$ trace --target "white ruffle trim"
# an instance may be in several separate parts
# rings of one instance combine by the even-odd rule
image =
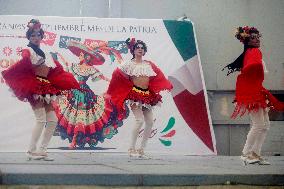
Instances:
[[[52,101],[54,101],[58,99],[58,98],[62,98],[64,96],[60,95],[54,95],[46,94],[45,97],[41,95],[35,94],[33,94],[33,98],[36,100],[39,100],[43,102],[44,101],[49,104]],[[16,98],[16,96],[11,88],[9,88],[8,91],[11,92],[12,95],[11,96]],[[28,102],[28,99],[24,99],[25,102]]]
[[[144,104],[140,102],[138,102],[131,100],[127,100],[126,103],[127,104],[131,105],[129,106],[135,105],[139,107],[139,108],[143,108],[143,107],[148,109],[152,109],[157,106],[160,107],[161,107],[161,102],[158,102],[156,105],[152,106],[149,104]]]
[[[90,66],[86,68],[81,70],[80,67],[80,65],[78,64],[73,63],[72,65],[73,71],[74,73],[82,76],[87,76],[92,75],[96,73],[98,73],[98,72],[94,67]]]
[[[130,76],[146,76],[150,77],[151,76],[155,76],[157,75],[152,68],[152,67],[149,62],[144,61],[141,63],[136,63],[132,61],[128,61],[130,62],[126,62],[122,64],[121,63],[120,69],[126,74]]]
[[[54,95],[51,96],[50,94],[47,94],[44,96],[36,94],[34,94],[33,97],[35,100],[45,101],[48,105],[51,101],[54,101],[60,96]]]

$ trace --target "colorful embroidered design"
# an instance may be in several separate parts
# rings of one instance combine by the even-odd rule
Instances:
[[[80,69],[78,64],[72,64],[71,69],[73,73],[77,78],[80,85],[80,89],[73,90],[65,94],[63,98],[59,99],[58,103],[55,106],[56,114],[59,119],[58,123],[58,127],[62,139],[67,139],[71,142],[75,144],[74,147],[77,145],[80,147],[84,147],[86,143],[91,147],[95,147],[99,142],[103,143],[105,138],[110,139],[116,134],[118,133],[118,127],[122,126],[123,122],[117,118],[117,111],[114,105],[111,104],[110,100],[105,97],[96,95],[90,88],[86,82],[91,76],[94,80],[99,79],[100,74],[95,68],[90,66],[89,69]],[[129,115],[127,113],[126,117]]]
[[[16,50],[17,55],[20,56],[21,56],[22,47],[17,47]]]
[[[12,48],[8,47],[4,47],[3,50],[3,54],[6,56],[10,56],[12,53]]]

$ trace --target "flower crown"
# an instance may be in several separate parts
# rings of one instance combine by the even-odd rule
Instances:
[[[39,20],[35,19],[33,19],[29,21],[27,27],[30,29],[40,29],[41,27],[41,22],[40,24]]]
[[[261,35],[258,30],[258,29],[254,27],[245,26],[243,27],[238,27],[236,30],[235,36],[240,42],[244,43],[245,39],[249,38],[252,33],[255,33],[259,35],[260,38],[261,36]]]

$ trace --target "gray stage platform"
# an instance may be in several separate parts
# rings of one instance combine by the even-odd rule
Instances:
[[[136,158],[129,158],[126,153],[106,153],[82,152],[78,153],[70,152],[63,152],[61,153],[50,153],[50,156],[56,159],[52,162],[48,162],[40,160],[27,161],[24,153],[0,153],[0,184],[9,185],[21,184],[30,185],[80,185],[125,186],[171,186],[206,185],[238,184],[257,185],[284,185],[284,156],[268,157],[272,165],[266,166],[253,165],[243,166],[239,158],[235,156],[169,156],[165,155],[151,154],[152,159],[148,160]]]

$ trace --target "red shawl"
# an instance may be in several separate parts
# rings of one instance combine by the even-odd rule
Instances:
[[[246,51],[244,58],[243,67],[241,73],[237,78],[235,100],[237,104],[235,109],[231,117],[235,119],[238,115],[242,116],[247,112],[256,111],[260,108],[265,108],[268,106],[266,100],[271,102],[270,98],[274,96],[267,90],[263,87],[264,75],[264,71],[262,61],[262,55],[261,51],[257,48],[251,48]]]
[[[124,102],[126,99],[129,93],[132,89],[133,87],[133,83],[130,79],[129,76],[124,73],[118,68],[113,72],[112,77],[107,92],[108,95],[110,95],[112,102],[117,108],[120,116],[123,116],[125,113]],[[169,80],[165,77],[161,70],[153,63],[149,61],[148,61],[151,65],[153,70],[156,74],[156,76],[151,76],[149,82],[149,90],[158,93],[164,90],[171,90],[173,87]]]
[[[278,111],[284,111],[284,102],[279,101],[276,97],[272,95],[269,91],[266,90],[262,92],[267,96],[265,97],[269,100],[269,104],[273,110]]]

